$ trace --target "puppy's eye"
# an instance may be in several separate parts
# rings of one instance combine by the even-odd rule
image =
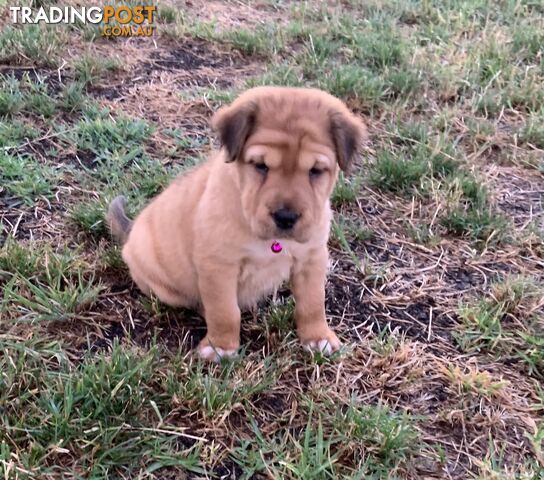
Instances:
[[[323,174],[323,170],[315,167],[314,167],[310,169],[309,173],[310,177],[314,177],[312,178],[318,177]]]
[[[263,175],[267,173],[269,169],[266,164],[261,162],[262,163],[255,163],[254,166],[257,171]]]

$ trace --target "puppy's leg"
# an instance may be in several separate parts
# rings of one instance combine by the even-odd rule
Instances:
[[[320,351],[326,354],[330,354],[340,348],[340,342],[336,335],[327,324],[325,313],[325,286],[328,258],[328,254],[325,249],[306,263],[296,266],[291,277],[292,289],[295,300],[295,318],[298,336],[303,345],[314,351]]]
[[[207,335],[200,343],[198,347],[199,355],[204,359],[218,362],[221,358],[235,356],[240,344],[240,326],[241,314],[237,299],[237,268],[230,267],[220,271],[216,269],[199,271],[199,287],[207,328]]]

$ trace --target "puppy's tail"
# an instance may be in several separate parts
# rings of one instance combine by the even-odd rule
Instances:
[[[110,203],[106,217],[110,231],[114,238],[122,245],[125,243],[129,235],[132,225],[132,221],[125,215],[126,199],[124,196],[118,196]]]

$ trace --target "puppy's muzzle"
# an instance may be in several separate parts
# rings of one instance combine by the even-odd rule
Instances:
[[[281,230],[288,230],[292,229],[300,217],[300,214],[290,209],[286,208],[281,208],[271,213],[273,219],[277,227]]]

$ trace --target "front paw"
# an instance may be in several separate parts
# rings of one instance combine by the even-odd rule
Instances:
[[[301,341],[304,347],[313,352],[320,352],[326,355],[330,355],[340,349],[341,343],[333,330],[327,327],[327,329],[322,332],[317,333],[308,338],[301,337]]]
[[[223,358],[227,358],[227,359],[236,357],[238,352],[237,348],[232,349],[224,348],[214,345],[207,337],[202,340],[197,348],[197,352],[200,357],[204,360],[212,362],[219,363]]]

